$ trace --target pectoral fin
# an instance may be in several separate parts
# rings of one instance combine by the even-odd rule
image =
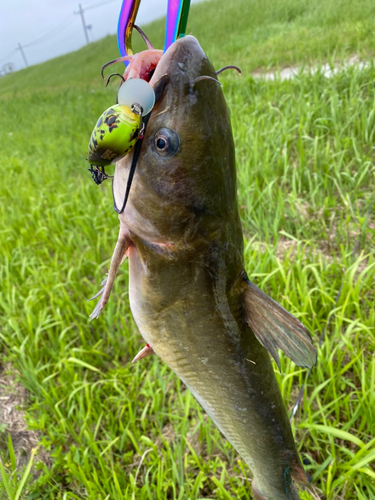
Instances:
[[[108,280],[108,274],[110,273],[107,273],[107,277],[103,280],[102,281],[100,285],[102,287],[94,296],[87,300],[90,301],[91,301],[101,296],[103,293],[105,289],[106,284]]]
[[[317,355],[316,350],[312,343],[310,335],[302,323],[247,279],[243,296],[244,300],[245,317],[246,321],[251,328],[259,342],[270,352],[280,369],[280,363],[277,348],[281,349],[296,365],[303,367],[311,368],[316,362]]]
[[[140,360],[152,355],[153,353],[154,355],[154,351],[152,348],[149,344],[145,344],[147,345],[136,355],[132,361],[133,364]]]
[[[101,286],[103,287],[90,301],[100,296],[100,299],[96,305],[90,316],[90,320],[98,318],[104,307],[108,301],[118,269],[121,264],[126,257],[126,252],[131,242],[129,235],[120,226],[120,233],[112,258],[109,272],[107,277],[102,281]]]

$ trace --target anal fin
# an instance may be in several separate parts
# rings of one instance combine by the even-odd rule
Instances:
[[[280,362],[277,350],[278,347],[298,366],[310,368],[316,363],[317,353],[312,341],[309,333],[299,320],[287,311],[279,304],[271,298],[247,279],[243,295],[243,299],[246,321],[253,331],[258,340],[272,355],[280,370]]]
[[[133,364],[140,360],[150,356],[153,354],[154,354],[154,350],[152,348],[149,344],[145,344],[147,345],[133,358],[132,363]]]

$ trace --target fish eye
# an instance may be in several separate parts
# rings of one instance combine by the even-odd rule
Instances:
[[[154,137],[154,141],[155,149],[158,155],[164,157],[171,157],[175,155],[179,149],[180,144],[180,140],[178,135],[175,131],[165,128],[161,128],[155,133]]]

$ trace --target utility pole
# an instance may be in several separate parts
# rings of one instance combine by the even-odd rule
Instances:
[[[20,51],[26,66],[27,67],[28,67],[28,63],[24,52],[23,49],[22,45],[19,42],[18,44],[18,48]]]
[[[86,25],[84,17],[84,11],[82,8],[81,4],[79,4],[79,11],[77,12],[73,12],[76,14],[80,14],[81,16],[82,23],[86,40],[87,44],[89,44],[89,39]]]

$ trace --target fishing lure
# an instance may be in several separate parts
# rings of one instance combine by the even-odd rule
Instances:
[[[105,172],[105,167],[117,161],[132,150],[138,139],[142,136],[144,129],[144,117],[148,115],[153,108],[155,101],[155,94],[153,89],[147,81],[140,79],[130,79],[123,83],[119,90],[117,98],[117,104],[110,107],[101,115],[96,124],[91,135],[88,148],[88,160],[91,164],[90,171],[96,184],[101,184],[106,178],[110,177]]]
[[[119,160],[133,149],[138,140],[143,137],[147,119],[143,118],[151,112],[155,103],[155,94],[153,88],[142,78],[129,78],[120,87],[117,99],[117,104],[110,107],[101,115],[94,128],[90,138],[87,159],[90,163],[90,172],[95,183],[99,185],[106,179],[111,177],[105,173],[105,167]],[[128,66],[133,54],[131,40],[134,27],[140,32],[149,49],[153,48],[146,36],[134,23],[137,15],[141,0],[123,0],[118,23],[118,44],[121,58],[103,66],[102,71],[107,65],[120,60]],[[185,36],[186,28],[190,5],[190,0],[169,0],[168,4],[164,53],[177,38]],[[111,77],[117,73],[115,73],[108,78],[107,85]],[[123,79],[122,75],[116,74]]]

